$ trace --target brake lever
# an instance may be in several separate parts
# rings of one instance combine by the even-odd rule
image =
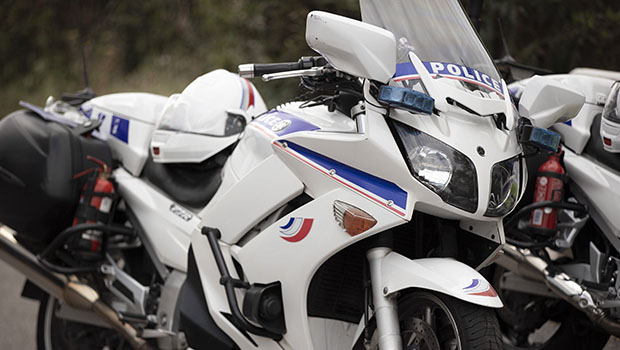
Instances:
[[[309,69],[296,70],[292,71],[280,72],[262,75],[262,80],[266,82],[273,80],[276,80],[289,78],[305,76],[309,77],[318,76],[325,74],[325,73],[333,71],[333,69],[329,67],[313,67]]]

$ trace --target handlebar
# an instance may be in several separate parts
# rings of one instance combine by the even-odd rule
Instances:
[[[244,78],[250,78],[259,77],[268,74],[305,69],[326,65],[327,61],[321,56],[304,56],[296,62],[269,63],[263,64],[243,64],[238,66],[238,74]]]

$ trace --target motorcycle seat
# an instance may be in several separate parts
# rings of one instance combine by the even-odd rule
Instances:
[[[221,184],[221,171],[224,164],[231,152],[231,148],[227,148],[214,156],[200,163],[157,163],[153,161],[152,157],[149,157],[145,166],[143,176],[178,203],[191,208],[202,208],[209,202]]]
[[[603,142],[600,133],[601,113],[594,118],[590,132],[592,133],[584,150],[584,152],[602,164],[620,173],[620,153],[615,153],[609,152],[604,149]]]

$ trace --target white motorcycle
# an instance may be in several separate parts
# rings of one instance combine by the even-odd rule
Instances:
[[[527,86],[520,103],[521,120],[493,64],[457,0],[384,2],[361,0],[362,22],[315,10],[307,16],[306,42],[323,57],[303,58],[297,63],[241,65],[242,76],[261,76],[266,80],[299,76],[308,93],[300,100],[266,111],[260,95],[248,81],[220,70],[199,78],[172,98],[134,93],[99,96],[75,107],[51,100],[44,108],[23,104],[43,118],[19,111],[0,123],[0,188],[3,196],[0,219],[15,231],[1,236],[0,257],[29,278],[23,295],[40,299],[39,348],[67,348],[254,349],[501,349],[502,341],[493,309],[503,307],[498,295],[477,270],[494,262],[504,241],[502,218],[516,206],[527,181],[521,142],[554,149],[560,139],[543,128],[576,115],[584,100],[578,92],[540,77]]]
[[[506,305],[498,314],[507,345],[511,348],[544,349],[602,349],[611,335],[620,336],[620,282],[618,276],[620,265],[620,221],[617,212],[620,195],[620,160],[617,154],[620,150],[618,106],[618,96],[620,73],[588,69],[576,69],[571,74],[551,75],[546,77],[581,92],[587,99],[576,117],[568,123],[557,124],[552,127],[562,135],[563,151],[564,186],[563,193],[551,202],[530,202],[511,216],[505,226],[508,244],[503,249],[505,253],[497,262],[500,267],[494,269],[493,283]],[[554,174],[535,171],[548,157],[532,157],[528,162],[533,179],[525,196],[528,201],[535,197],[534,185],[550,182]],[[525,79],[508,86],[518,99],[531,80]],[[541,230],[543,215],[557,215],[557,226],[554,218],[549,228]]]

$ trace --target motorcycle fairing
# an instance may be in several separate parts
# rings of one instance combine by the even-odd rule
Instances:
[[[275,141],[273,144],[281,150],[287,153],[341,184],[377,203],[399,216],[404,217],[406,212],[407,202],[407,192],[402,189],[393,183],[346,165],[296,144],[292,142],[281,142]]]
[[[206,237],[204,237],[198,228],[193,231],[191,238],[191,243],[198,271],[204,292],[203,297],[207,304],[209,312],[215,324],[226,334],[231,338],[240,349],[253,349],[282,350],[282,347],[272,339],[268,338],[250,335],[239,330],[226,315],[230,315],[230,309],[224,288],[219,282],[221,276],[214,257]],[[231,277],[238,278],[237,272],[234,266],[231,254],[232,246],[220,241],[220,248],[222,252]],[[262,254],[268,256],[271,252],[267,251]],[[239,304],[242,305],[242,299],[238,297]]]
[[[272,155],[262,161],[243,178],[236,179],[230,161],[224,166],[223,175],[223,182],[218,191],[205,208],[199,215],[203,218],[202,226],[208,225],[220,229],[222,236],[222,241],[230,243],[236,243],[251,229],[266,216],[303,192],[303,185],[277,157]]]
[[[324,262],[345,247],[377,233],[405,223],[403,219],[386,210],[376,202],[370,201],[342,186],[338,187],[317,197],[307,204],[282,217],[242,247],[232,246],[230,251],[233,257],[243,268],[244,275],[250,283],[270,283],[277,280],[281,283],[287,333],[284,336],[284,341],[288,342],[293,349],[313,349],[312,336],[309,330],[309,319],[307,307],[308,289],[313,276]],[[371,215],[377,220],[377,224],[369,230],[352,238],[342,229],[334,218],[333,205],[335,200],[343,201],[359,208]],[[285,239],[281,231],[290,222],[291,218],[313,219],[311,228],[304,238],[294,243]],[[317,173],[317,181],[323,181],[330,186],[335,182],[326,176]],[[214,275],[208,277],[217,280],[220,276]],[[315,182],[314,186],[321,186]],[[243,298],[239,298],[240,304]]]
[[[159,190],[149,183],[131,175],[124,168],[119,168],[114,171],[114,177],[118,184],[118,190],[138,219],[144,230],[148,233],[158,258],[166,265],[185,272],[187,268],[187,260],[186,256],[190,245],[190,234],[200,221],[199,217],[195,215],[180,217],[178,213],[179,208],[185,212],[190,213],[188,209],[184,208],[170,199]]]

